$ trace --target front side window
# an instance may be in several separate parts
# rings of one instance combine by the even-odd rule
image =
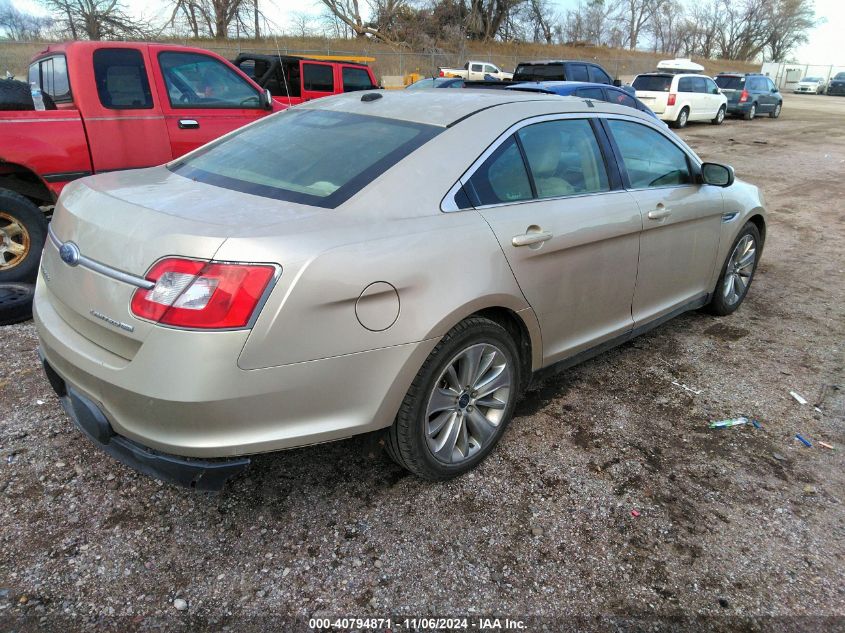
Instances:
[[[689,165],[686,155],[681,149],[660,133],[644,125],[632,122],[608,119],[607,123],[621,154],[629,180],[631,189],[684,185],[692,182]]]
[[[141,52],[134,49],[97,49],[93,55],[94,74],[100,103],[107,109],[146,109],[154,107],[150,87]]]
[[[495,150],[492,154],[473,175],[468,182],[465,189],[474,206],[479,206],[517,202],[532,199],[533,194],[530,182],[521,153],[514,137],[511,136]]]
[[[705,88],[707,93],[712,94],[719,94],[719,90],[717,86],[713,80],[709,78],[705,78]]]
[[[333,66],[325,64],[303,63],[303,86],[305,91],[330,92],[334,92]]]
[[[261,101],[258,92],[236,72],[218,60],[203,54],[176,52],[161,52],[159,56],[159,62],[166,86],[170,103],[173,108],[261,108]]]
[[[499,69],[494,66],[488,64],[484,66],[484,72],[488,74],[497,74],[500,72]]]
[[[526,126],[517,132],[535,185],[537,198],[548,198],[604,191],[609,189],[608,180],[603,158],[589,121],[582,119],[551,121]]]
[[[708,92],[706,83],[705,78],[701,77],[692,78],[694,92],[703,94]]]
[[[333,209],[439,133],[443,128],[387,118],[321,110],[290,109],[242,129],[231,135],[207,145],[196,153],[169,166],[172,171],[185,177],[233,190],[260,196]]]
[[[344,92],[348,92],[371,89],[375,87],[372,82],[366,69],[351,67],[342,67],[342,76]]]
[[[608,74],[606,73],[600,68],[596,66],[590,66],[589,69],[590,81],[595,83],[612,84],[613,82]]]

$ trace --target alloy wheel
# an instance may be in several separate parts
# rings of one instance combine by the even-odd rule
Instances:
[[[680,113],[678,121],[678,126],[681,128],[685,127],[687,123],[688,117],[687,111],[685,109]]]
[[[737,244],[729,260],[723,282],[723,295],[726,303],[733,306],[743,297],[752,277],[756,260],[756,244],[754,238],[750,235],[745,235]]]
[[[436,382],[427,405],[424,429],[428,448],[434,458],[443,463],[459,464],[471,458],[491,441],[504,417],[505,410],[512,392],[512,372],[506,356],[500,348],[488,343],[481,343],[470,346],[456,354],[447,365]]]
[[[725,115],[725,110],[724,108],[720,108],[717,114],[717,119],[718,123],[722,123],[724,121]]]
[[[25,260],[30,250],[30,236],[25,226],[12,216],[7,213],[0,211],[0,270],[5,270],[13,268]]]

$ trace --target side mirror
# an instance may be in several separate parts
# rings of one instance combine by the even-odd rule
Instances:
[[[701,178],[704,184],[707,184],[720,187],[729,187],[734,183],[735,177],[734,169],[730,166],[717,163],[703,163],[701,166]]]
[[[262,94],[261,105],[266,110],[272,110],[273,106],[273,98],[271,93],[269,89],[265,89]]]
[[[619,78],[613,80],[613,86],[620,87],[622,86],[622,82],[621,79],[617,79]]]
[[[772,95],[773,94],[778,92],[778,89],[776,88],[772,88],[771,91]]]

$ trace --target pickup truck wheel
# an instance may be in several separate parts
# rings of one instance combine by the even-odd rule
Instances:
[[[0,283],[31,282],[35,280],[41,255],[47,234],[47,221],[41,209],[27,199],[17,193],[0,189]]]
[[[30,319],[32,315],[32,301],[34,292],[34,288],[32,284],[11,284],[0,283],[0,325],[8,325]]]

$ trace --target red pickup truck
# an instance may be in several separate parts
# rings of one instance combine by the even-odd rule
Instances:
[[[66,182],[99,172],[160,165],[241,126],[285,108],[229,62],[209,51],[183,46],[122,42],[76,42],[49,46],[33,58],[27,78],[53,99],[56,110],[0,111],[0,282],[31,281],[36,275],[47,226],[44,210],[51,208]]]

